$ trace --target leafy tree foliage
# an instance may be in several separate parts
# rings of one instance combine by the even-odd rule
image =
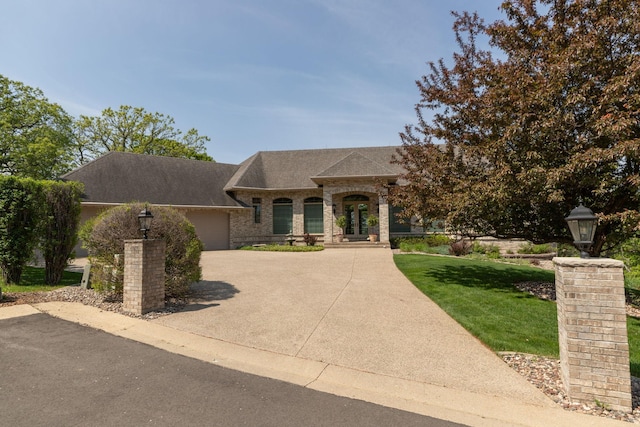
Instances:
[[[72,119],[59,105],[50,103],[39,89],[35,89],[0,75],[0,174],[39,179],[53,179],[70,170],[72,157],[72,146],[73,142]]]
[[[76,123],[78,162],[83,164],[109,151],[120,151],[212,161],[211,157],[206,154],[205,142],[209,141],[209,137],[199,135],[196,129],[191,129],[185,134],[173,127],[174,119],[159,113],[150,113],[141,108],[136,108],[128,106],[122,106],[117,111],[110,108],[105,109],[99,117],[80,116]]]
[[[36,232],[40,218],[39,213],[42,203],[42,192],[40,183],[31,179],[23,179],[10,176],[0,176],[0,266],[3,282],[7,284],[15,284],[19,283],[24,266],[32,258],[37,241],[37,236]]]
[[[77,240],[81,208],[82,184],[75,182],[43,181],[41,184],[43,188],[44,203],[41,210],[41,219],[39,229],[40,247],[45,263],[45,283],[49,285],[55,285],[59,283],[69,260],[73,253]]]
[[[81,230],[80,237],[88,250],[91,261],[94,287],[108,291],[114,288],[118,294],[123,291],[123,276],[124,260],[115,261],[115,255],[124,255],[124,240],[141,238],[137,216],[145,205],[141,203],[133,203],[112,208],[104,212],[94,219],[85,223]],[[166,243],[165,276],[165,296],[182,298],[187,294],[190,284],[201,279],[200,257],[203,245],[196,235],[195,228],[183,214],[170,207],[152,206],[148,209],[153,213],[154,217],[151,229],[148,234],[148,239],[164,239]]]
[[[417,124],[407,126],[401,136],[403,147],[395,160],[406,168],[407,187],[391,189],[390,202],[406,207],[406,215],[418,215],[426,221],[446,217],[449,225],[462,234],[476,233],[504,238],[521,237],[537,242],[571,241],[563,218],[581,201],[600,216],[593,254],[611,247],[638,231],[640,218],[640,3],[632,0],[506,0],[501,7],[507,18],[487,25],[475,14],[455,14],[454,30],[459,47],[450,67],[442,60],[430,63],[430,73],[417,82],[422,99],[416,106]],[[490,48],[480,48],[482,37],[489,41]]]

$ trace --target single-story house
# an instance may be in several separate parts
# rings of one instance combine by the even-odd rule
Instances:
[[[423,229],[399,221],[394,213],[399,211],[388,204],[379,184],[397,184],[403,170],[398,164],[390,163],[399,146],[277,151],[259,152],[238,165],[118,152],[110,152],[65,175],[62,179],[82,182],[85,188],[82,204],[82,222],[108,207],[134,201],[148,202],[154,205],[172,206],[182,211],[193,224],[206,250],[229,249],[251,244],[282,242],[291,233],[299,239],[306,233],[317,236],[320,242],[335,242],[340,230],[335,224],[336,217],[346,215],[345,240],[367,240],[369,232],[365,218],[372,214],[379,217],[379,238],[382,243],[388,242],[391,236],[420,233]]]

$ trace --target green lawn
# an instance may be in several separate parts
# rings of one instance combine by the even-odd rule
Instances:
[[[0,283],[3,293],[33,292],[40,291],[47,291],[60,288],[66,286],[75,285],[80,283],[82,278],[82,273],[69,272],[65,272],[62,280],[60,284],[55,286],[49,286],[44,284],[44,268],[25,267],[21,279],[21,283],[18,285],[7,285]]]
[[[528,281],[554,281],[554,272],[523,266],[505,264],[482,260],[472,260],[461,258],[414,255],[396,255],[394,259],[398,267],[422,292],[428,296],[464,327],[495,351],[514,351],[558,357],[558,339],[556,305],[552,302],[542,300],[518,290],[511,285],[515,282]]]
[[[640,377],[640,319],[635,318],[627,316],[627,324],[628,336],[630,351],[630,365],[631,375],[636,377]]]
[[[415,286],[435,302],[464,327],[494,351],[514,351],[555,357],[559,357],[557,326],[556,302],[545,301],[518,290],[511,284],[524,281],[554,281],[554,272],[526,266],[507,264],[475,259],[418,255],[394,255],[396,264]],[[630,367],[632,376],[640,377],[640,319],[628,317],[628,336],[630,348]]]

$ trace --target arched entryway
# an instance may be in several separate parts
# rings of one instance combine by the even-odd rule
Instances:
[[[367,219],[372,209],[370,202],[370,198],[364,195],[358,194],[346,196],[343,199],[343,213],[347,220],[347,224],[345,228],[345,237],[355,239],[368,237],[368,232]]]

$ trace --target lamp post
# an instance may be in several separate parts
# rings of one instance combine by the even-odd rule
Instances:
[[[143,239],[148,240],[148,232],[151,228],[151,224],[153,217],[152,213],[148,209],[145,205],[145,208],[138,214],[138,218],[140,229],[143,233]]]
[[[593,243],[596,228],[597,218],[590,209],[580,204],[579,206],[573,209],[565,219],[568,225],[574,240],[574,244],[580,251],[581,258],[590,258],[588,252]]]

